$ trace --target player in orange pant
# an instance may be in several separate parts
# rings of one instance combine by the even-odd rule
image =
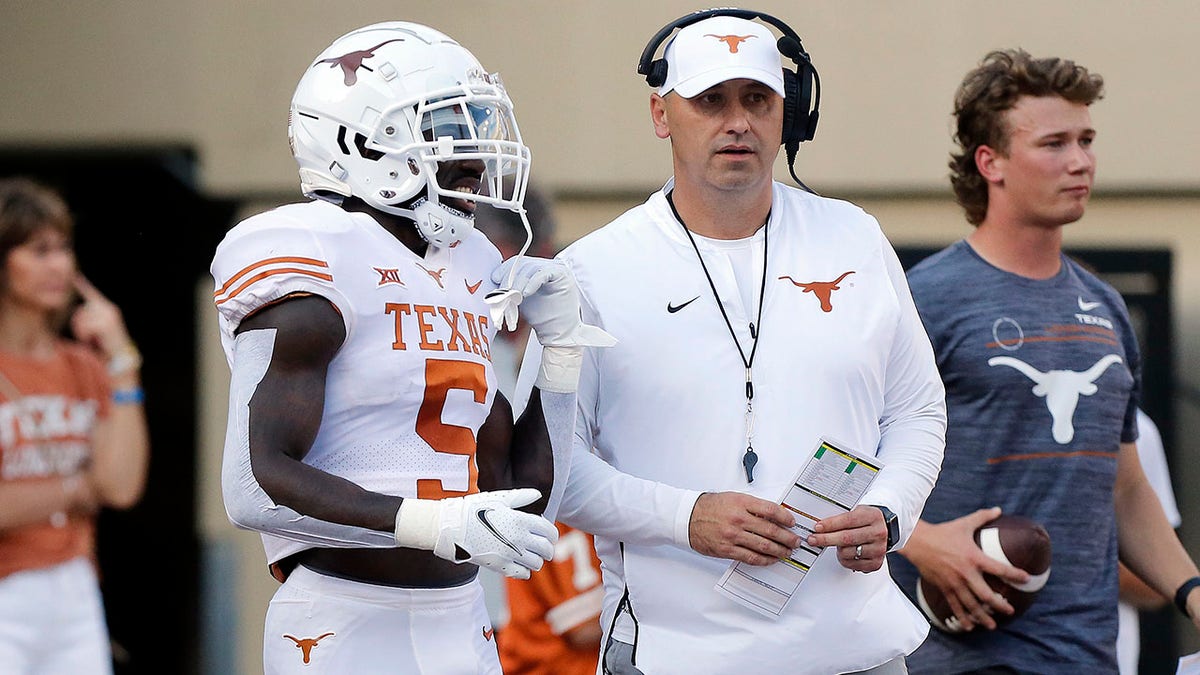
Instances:
[[[557,522],[559,537],[553,558],[527,580],[506,579],[510,619],[497,638],[501,664],[506,675],[591,675],[596,672],[601,634],[599,619],[603,596],[599,561],[594,550],[593,536]]]

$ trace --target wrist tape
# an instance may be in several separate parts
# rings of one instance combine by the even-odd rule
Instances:
[[[582,364],[583,348],[576,346],[544,346],[542,351],[541,360],[535,384],[538,388],[544,391],[558,393],[572,393],[577,390]]]
[[[399,546],[427,550],[434,550],[440,531],[440,520],[442,505],[438,501],[413,498],[405,498],[397,512],[395,530],[395,537]]]

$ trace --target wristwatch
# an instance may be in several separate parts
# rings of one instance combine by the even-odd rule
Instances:
[[[882,512],[887,529],[887,551],[891,552],[895,546],[899,543],[900,531],[898,516],[887,507],[879,505],[871,505],[877,508]]]

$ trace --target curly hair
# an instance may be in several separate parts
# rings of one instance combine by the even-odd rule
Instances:
[[[1004,113],[1013,108],[1021,96],[1057,96],[1073,103],[1088,105],[1103,97],[1103,78],[1067,59],[1053,57],[1036,59],[1022,49],[995,50],[986,55],[979,65],[965,76],[955,96],[953,113],[956,119],[955,141],[962,151],[951,154],[949,165],[951,182],[958,203],[965,210],[967,219],[973,225],[981,224],[988,210],[988,187],[975,162],[975,152],[981,146],[986,145],[1003,154],[1008,151],[1009,131]]]

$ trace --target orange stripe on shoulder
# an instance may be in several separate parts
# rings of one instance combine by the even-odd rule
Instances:
[[[333,277],[329,274],[298,268],[275,268],[277,269],[267,270],[248,279],[242,284],[232,291],[224,298],[216,300],[215,303],[218,306],[235,298],[238,294],[249,286],[262,279],[275,275],[293,273],[308,276],[326,281],[332,281]]]
[[[218,297],[223,294],[243,277],[258,269],[270,265],[287,263],[294,264],[311,265],[320,268],[327,269],[329,266],[327,262],[322,260],[304,257],[283,256],[260,260],[246,267],[234,274],[221,288],[214,292],[214,297]]]

